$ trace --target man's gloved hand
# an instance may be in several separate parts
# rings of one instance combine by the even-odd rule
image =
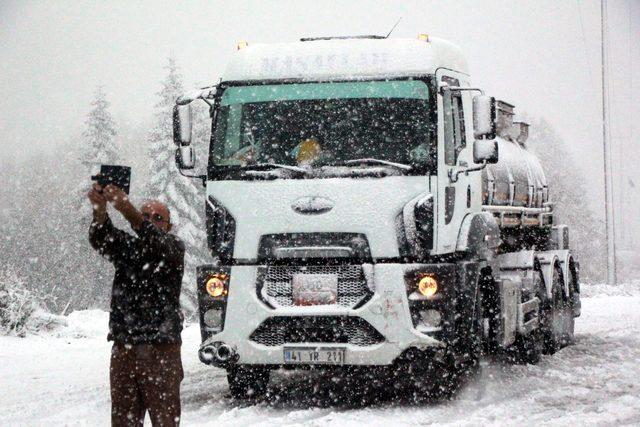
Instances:
[[[94,220],[99,223],[103,223],[106,219],[107,215],[107,211],[106,206],[107,200],[102,192],[102,188],[99,184],[95,183],[86,195],[92,204]]]
[[[130,204],[128,196],[122,189],[112,184],[108,184],[103,191],[105,197],[108,202],[112,203],[115,209],[122,212],[124,209],[128,208]]]
[[[135,230],[137,230],[141,227],[143,220],[142,214],[135,207],[130,201],[128,195],[120,188],[112,184],[108,184],[104,189],[103,192],[107,201],[111,203],[117,211],[118,211],[123,215]]]

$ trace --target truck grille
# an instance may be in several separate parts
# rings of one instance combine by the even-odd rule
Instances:
[[[358,317],[312,316],[300,316],[296,317],[273,317],[266,320],[251,334],[250,339],[257,343],[268,346],[279,346],[285,344],[308,343],[335,343],[350,344],[358,346],[369,346],[383,342],[384,338],[375,328],[363,319]]]
[[[350,308],[360,305],[370,299],[373,293],[368,286],[361,265],[357,265],[285,266],[276,265],[261,268],[258,281],[258,285],[270,300],[275,302],[280,306],[293,306],[292,283],[293,275],[298,273],[319,274],[334,274],[338,276],[337,305]]]

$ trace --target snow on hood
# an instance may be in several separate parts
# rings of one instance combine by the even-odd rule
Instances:
[[[344,179],[340,178],[316,179],[286,179],[270,181],[217,181],[208,185],[207,194],[223,205],[235,219],[236,229],[234,258],[253,259],[257,257],[260,239],[262,235],[288,233],[324,233],[339,232],[364,234],[367,238],[373,258],[399,257],[395,220],[407,202],[419,195],[429,191],[429,176],[388,176],[383,178]],[[314,215],[298,213],[295,209],[306,200],[329,200],[334,206],[330,209]]]

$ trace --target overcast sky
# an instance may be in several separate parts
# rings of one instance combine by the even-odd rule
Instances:
[[[391,37],[413,37],[422,32],[455,42],[466,52],[474,82],[496,97],[514,103],[518,111],[546,118],[569,144],[575,157],[582,162],[595,204],[602,193],[601,79],[600,68],[600,2],[591,0],[471,1],[243,1],[129,2],[14,1],[0,0],[0,158],[55,146],[56,142],[80,134],[96,86],[102,85],[110,98],[115,119],[122,124],[142,123],[150,119],[168,55],[175,56],[189,86],[216,82],[239,40],[258,42],[292,41],[305,36],[386,34],[399,17],[403,18]],[[614,141],[615,166],[623,189],[636,167],[624,169],[640,161],[640,150],[637,143],[640,100],[640,0],[608,0],[611,45],[612,133]],[[637,194],[640,180],[635,178]]]

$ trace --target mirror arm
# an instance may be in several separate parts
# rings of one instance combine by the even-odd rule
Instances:
[[[487,165],[487,161],[485,160],[478,166],[473,167],[469,168],[461,169],[458,170],[450,169],[448,173],[449,177],[451,183],[454,183],[458,181],[458,178],[459,174],[463,173],[467,176],[469,172],[473,172],[483,170]]]
[[[198,179],[201,180],[203,187],[207,187],[206,186],[207,175],[197,175],[185,174],[181,168],[179,167],[178,166],[178,170],[181,175],[188,178]]]
[[[442,93],[445,87],[449,90],[452,91],[477,91],[482,95],[484,95],[484,90],[480,88],[469,87],[465,87],[453,86],[444,85],[439,88],[442,95]]]

